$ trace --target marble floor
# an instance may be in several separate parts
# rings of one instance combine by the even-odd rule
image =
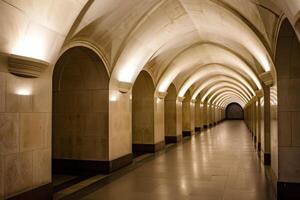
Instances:
[[[271,200],[269,187],[266,180],[264,168],[260,163],[255,150],[249,133],[243,121],[226,121],[198,135],[194,136],[189,140],[178,145],[169,151],[158,156],[116,180],[102,187],[96,191],[83,198],[85,200],[96,200],[100,199],[117,200],[142,200],[169,200],[197,200]]]

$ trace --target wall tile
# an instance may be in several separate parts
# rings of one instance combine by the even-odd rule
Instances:
[[[36,186],[42,185],[51,182],[51,149],[46,149],[44,150],[38,150],[34,152],[33,153],[33,184]]]
[[[5,98],[6,96],[6,112],[18,112],[19,104],[19,99],[18,95],[10,93],[6,93]]]
[[[3,182],[4,174],[4,163],[3,156],[0,155],[0,198],[1,200],[4,196],[4,180]]]
[[[33,108],[33,99],[32,95],[19,95],[11,93],[7,93],[6,96],[6,112],[32,112]]]
[[[281,56],[276,56],[276,67],[279,80],[281,78],[289,78],[290,74],[290,64],[291,46],[291,41],[294,39],[291,37],[280,37],[282,38],[278,39],[277,50],[276,54]]]
[[[287,111],[291,107],[290,100],[290,93],[291,95],[289,88],[290,80],[288,79],[278,79],[278,111]]]
[[[291,117],[291,113],[289,112],[278,112],[278,125],[279,131],[278,135],[279,139],[279,146],[291,146],[292,142],[291,127],[291,122],[292,118]]]
[[[298,182],[298,181],[300,178],[300,164],[299,160],[300,156],[300,148],[279,148],[279,160],[280,160],[279,164],[279,168],[280,172],[279,175],[279,179],[280,181],[293,182]]]
[[[300,112],[293,112],[292,115],[292,145],[295,146],[300,146],[300,136],[299,132],[300,128]]]
[[[4,112],[5,110],[5,101],[6,85],[6,76],[4,75],[5,74],[0,72],[0,112]]]
[[[289,96],[288,94],[290,106],[291,110],[296,111],[300,111],[300,83],[300,79],[290,79],[289,88],[288,93],[289,91]]]
[[[0,155],[6,155],[4,154],[14,153],[18,152],[19,148],[19,131],[18,127],[19,121],[19,115],[17,114],[0,114]]]
[[[92,108],[93,112],[108,112],[108,90],[96,90],[98,91],[93,91],[92,96]]]
[[[300,61],[300,47],[299,42],[297,37],[294,37],[293,40],[292,44],[291,59],[291,78],[300,78],[300,69],[299,65]]]
[[[5,155],[4,172],[4,183],[5,181],[4,190],[5,196],[7,196],[22,192],[31,188],[33,184],[33,159],[32,152],[27,152],[25,153],[13,154],[6,156]]]
[[[20,151],[25,151],[38,149],[43,148],[46,146],[46,140],[49,136],[49,131],[51,131],[49,127],[50,120],[49,118],[49,114],[45,113],[28,113],[24,114],[20,114]]]

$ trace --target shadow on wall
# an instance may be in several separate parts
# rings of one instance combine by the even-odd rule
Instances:
[[[226,119],[229,120],[244,120],[244,111],[242,107],[237,103],[233,103],[229,104],[226,108]]]

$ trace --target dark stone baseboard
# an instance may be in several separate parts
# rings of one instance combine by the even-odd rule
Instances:
[[[268,153],[264,153],[264,165],[271,165],[271,155]]]
[[[214,125],[211,123],[210,122],[209,127],[212,127]]]
[[[280,200],[299,200],[300,198],[300,183],[281,182],[280,182],[277,182],[277,199]]]
[[[129,154],[128,154],[124,156],[120,157],[110,161],[108,161],[109,163],[109,173],[113,172],[123,167],[132,163],[132,159],[133,157],[131,153]]]
[[[52,169],[54,174],[61,174],[82,175],[90,175],[102,173],[106,174],[114,171],[122,167],[131,163],[132,161],[132,154],[128,154],[126,155],[121,157],[110,161],[100,161],[82,160],[60,159],[53,159],[52,162]]]
[[[182,136],[184,137],[188,137],[192,135],[192,132],[190,131],[182,131]]]
[[[201,132],[201,127],[195,127],[195,132]]]
[[[172,143],[176,143],[181,141],[182,137],[183,136],[179,135],[177,136],[165,136],[165,143],[167,144]]]
[[[133,144],[132,147],[132,151],[138,153],[156,153],[154,152],[158,151],[164,147],[165,143],[163,140],[162,142],[161,142],[154,144]]]
[[[53,190],[52,183],[50,183],[45,185],[44,185],[26,192],[20,194],[12,197],[8,198],[8,200],[52,200],[53,198]]]
[[[218,124],[216,123],[215,121],[213,124],[214,126]]]

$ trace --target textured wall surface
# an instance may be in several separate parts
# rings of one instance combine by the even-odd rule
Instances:
[[[76,47],[69,50],[62,56],[56,65],[53,80],[53,158],[81,160],[108,160],[108,83],[109,79],[105,68],[99,57],[89,49],[80,47]]]

